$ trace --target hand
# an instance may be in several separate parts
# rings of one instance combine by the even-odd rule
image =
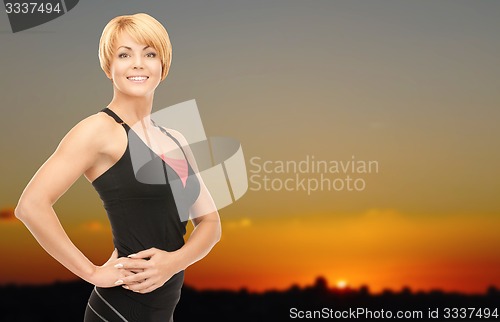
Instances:
[[[96,266],[95,270],[93,274],[90,279],[93,284],[99,287],[103,287],[108,288],[118,286],[114,283],[118,280],[121,280],[128,276],[134,275],[134,272],[125,270],[121,270],[114,267],[117,263],[119,263],[123,258],[118,259],[118,253],[116,249],[114,249],[113,253],[106,263],[101,266]]]
[[[154,247],[128,256],[130,258],[121,258],[119,263],[123,266],[118,265],[122,271],[136,271],[138,273],[127,276],[118,281],[118,284],[125,288],[138,293],[148,293],[160,287],[175,274],[182,270],[177,253],[164,251]]]

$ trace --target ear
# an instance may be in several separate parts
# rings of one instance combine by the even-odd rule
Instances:
[[[106,71],[104,71],[107,78],[111,80],[112,80],[112,77],[110,72]]]

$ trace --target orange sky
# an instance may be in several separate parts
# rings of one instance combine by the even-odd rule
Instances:
[[[472,215],[446,216],[426,218],[404,215],[395,210],[381,210],[373,209],[364,213],[339,216],[332,214],[312,214],[287,218],[244,218],[223,220],[223,237],[207,258],[187,269],[186,283],[200,289],[209,288],[238,289],[244,287],[253,291],[262,291],[268,289],[285,289],[293,284],[310,285],[318,275],[325,276],[332,287],[339,280],[346,280],[349,286],[358,287],[364,284],[369,286],[372,292],[379,292],[386,287],[397,291],[406,285],[415,290],[441,289],[445,290],[478,293],[484,292],[489,285],[500,285],[500,251],[494,246],[500,244],[500,237],[497,232],[500,222],[498,217]],[[0,282],[36,283],[71,279],[75,277],[44,252],[19,221],[3,219],[0,225],[1,253],[9,258],[9,266],[3,266]],[[77,246],[95,263],[103,262],[112,250],[109,227],[106,221],[91,221],[67,228],[68,233]]]

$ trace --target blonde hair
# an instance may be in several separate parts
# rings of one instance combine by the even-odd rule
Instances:
[[[98,55],[101,67],[108,77],[110,77],[110,67],[114,54],[114,49],[116,45],[116,41],[122,32],[128,33],[136,42],[145,44],[155,49],[158,53],[162,67],[162,75],[161,80],[164,80],[167,75],[170,68],[172,56],[172,48],[168,34],[163,25],[154,18],[147,14],[141,13],[136,14],[120,16],[114,18],[105,26],[100,39]]]

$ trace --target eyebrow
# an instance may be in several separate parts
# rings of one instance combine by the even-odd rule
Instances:
[[[128,50],[132,50],[132,48],[127,46],[121,46],[119,47],[118,48],[118,49],[122,48],[122,47]],[[151,47],[152,46],[147,46],[142,49],[145,50]]]

